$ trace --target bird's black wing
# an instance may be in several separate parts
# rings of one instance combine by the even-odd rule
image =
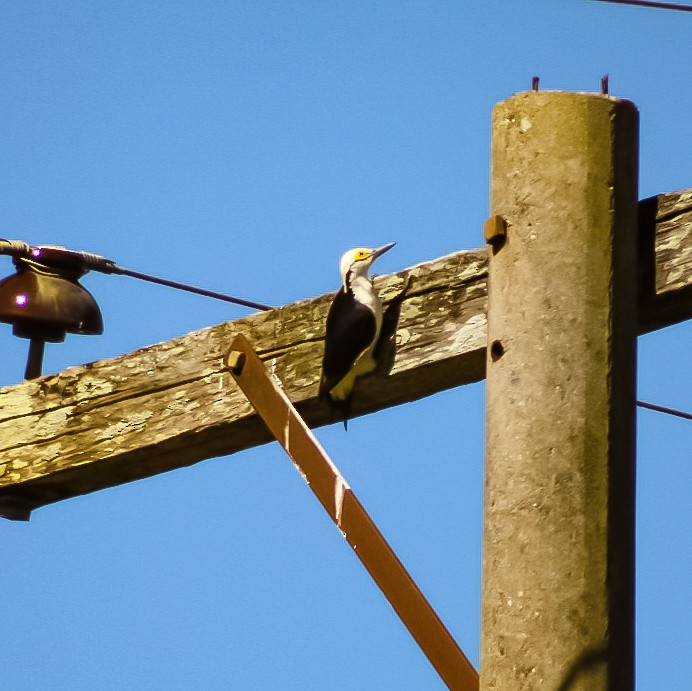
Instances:
[[[323,374],[320,386],[320,396],[324,397],[348,373],[356,359],[371,343],[376,327],[375,315],[368,307],[356,301],[351,291],[345,291],[342,287],[334,298],[327,317],[326,326],[325,351],[323,361]]]

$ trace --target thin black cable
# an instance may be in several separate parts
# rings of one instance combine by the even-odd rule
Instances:
[[[640,407],[659,412],[675,416],[688,420],[692,420],[692,414],[678,410],[641,401],[636,401],[636,405]]]
[[[685,5],[668,2],[661,2],[654,0],[592,0],[594,1],[607,2],[613,4],[619,4],[651,8],[683,11],[688,12],[692,12],[692,5]]]
[[[108,274],[124,275],[153,283],[247,307],[263,311],[274,309],[272,307],[261,303],[234,297],[221,293],[127,269],[116,265],[114,261],[89,252],[75,251],[60,247],[44,246],[38,246],[34,247],[20,241],[15,241],[0,239],[0,255],[4,254],[23,259],[40,265],[78,269],[84,272],[91,270]]]
[[[124,268],[113,264],[108,272],[127,276],[173,288],[224,301],[252,308],[263,311],[267,311],[273,309],[272,307],[256,302],[230,296],[224,294],[161,278],[135,271]]]

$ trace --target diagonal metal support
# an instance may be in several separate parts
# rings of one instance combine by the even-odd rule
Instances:
[[[294,407],[280,386],[268,372],[250,343],[242,334],[237,334],[224,361],[241,389],[269,429],[282,446],[365,567],[447,686],[456,691],[477,691],[479,684],[479,676],[356,497],[346,481]]]

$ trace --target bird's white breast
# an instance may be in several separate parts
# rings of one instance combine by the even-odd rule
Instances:
[[[376,336],[378,336],[380,331],[382,320],[382,305],[380,300],[374,290],[371,280],[368,276],[357,275],[352,277],[350,283],[350,287],[356,300],[373,311],[376,319]]]

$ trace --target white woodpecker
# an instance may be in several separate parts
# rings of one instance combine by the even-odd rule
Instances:
[[[342,412],[345,430],[350,412],[352,394],[356,378],[372,372],[378,366],[374,356],[382,326],[382,304],[374,289],[368,272],[375,259],[393,247],[396,243],[390,243],[374,249],[358,248],[347,251],[341,258],[340,265],[342,284],[331,305],[326,322],[325,347],[319,393],[320,398],[329,400],[334,408]]]

